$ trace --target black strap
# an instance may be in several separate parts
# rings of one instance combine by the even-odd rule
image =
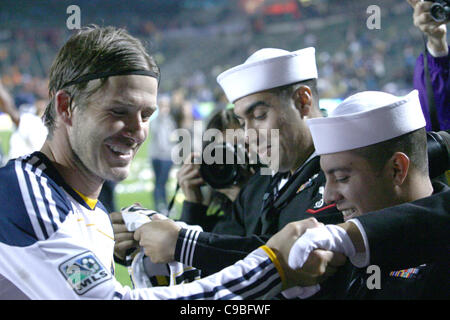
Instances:
[[[111,76],[128,75],[140,75],[149,76],[157,79],[159,85],[160,78],[160,74],[158,74],[150,70],[123,70],[121,71],[112,71],[96,73],[89,74],[83,75],[74,80],[68,82],[63,85],[61,89],[71,85],[90,81],[95,79],[106,78]]]
[[[303,182],[312,177],[310,169],[315,168],[316,172],[320,170],[318,157],[313,157],[309,159],[291,175],[290,172],[278,173],[273,176],[269,184],[263,197],[263,203],[260,212],[261,219],[259,221],[261,225],[262,234],[273,234],[279,231],[277,223],[278,217],[277,213],[284,207],[289,204],[291,200],[296,194],[300,181]],[[287,182],[280,191],[278,187],[281,180],[288,178]],[[280,205],[276,206],[276,202],[280,202]],[[298,181],[296,180],[301,177],[305,177]],[[291,185],[295,180],[295,186]]]
[[[440,127],[438,120],[436,108],[435,103],[435,98],[429,72],[428,61],[428,51],[426,42],[426,38],[427,37],[423,36],[424,44],[424,55],[423,53],[424,63],[425,81],[427,96],[429,112],[431,124],[431,131],[439,131]]]
[[[170,212],[174,204],[177,193],[180,187],[181,186],[177,183],[176,187],[175,192],[168,206],[168,217],[170,214]]]
[[[262,206],[260,212],[263,213],[267,207],[272,206],[274,201],[275,201],[279,194],[279,191],[278,186],[282,180],[289,177],[290,176],[290,172],[286,172],[282,173],[278,173],[273,176],[264,194]]]

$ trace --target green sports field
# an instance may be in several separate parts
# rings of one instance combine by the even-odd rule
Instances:
[[[148,148],[149,138],[141,147],[137,155],[132,164],[130,174],[128,178],[117,185],[116,190],[116,207],[120,209],[136,202],[147,208],[153,209],[153,200],[154,176],[150,165],[150,161],[148,157]],[[9,140],[11,133],[11,129],[0,128],[0,147],[4,154],[7,154],[9,147]],[[118,281],[125,285],[131,285],[127,268],[116,263],[116,277]],[[168,202],[172,197],[175,191],[176,183],[175,172],[177,168],[172,169],[167,186],[167,190]],[[178,193],[174,207],[172,210],[170,217],[175,218],[179,217],[183,197],[182,193]]]

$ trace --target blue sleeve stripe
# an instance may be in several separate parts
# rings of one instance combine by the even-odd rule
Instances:
[[[262,275],[255,280],[254,284],[258,287],[262,284],[263,286],[262,291],[269,286],[267,285],[273,286],[272,280],[269,284],[266,279],[277,273],[276,269],[269,258],[262,262],[256,267],[240,277],[229,281],[229,282],[214,287],[207,291],[196,294],[191,295],[177,298],[177,300],[189,300],[206,299],[214,297],[220,290],[227,289],[232,292],[240,292],[242,296],[243,293],[242,288],[245,292],[248,286],[252,285],[250,289],[253,289],[253,285],[247,281],[251,280],[251,278],[257,274],[264,273],[264,275]]]
[[[42,240],[46,239],[56,231],[64,219],[68,212],[62,212],[60,207],[56,205],[55,195],[49,185],[48,180],[42,173],[46,168],[44,163],[34,160],[38,157],[33,157],[30,161],[16,160],[16,172],[18,179],[20,188],[27,212],[34,231],[38,240]],[[30,166],[33,162],[36,166]],[[63,204],[63,208],[66,206]]]
[[[35,215],[44,238],[47,239],[53,232],[47,228],[46,222],[42,214],[45,209],[43,206],[43,198],[41,194],[34,174],[31,170],[32,168],[30,163],[23,163],[22,165],[24,172],[25,182],[26,180],[27,191],[29,194],[32,205],[33,210],[28,212],[28,216]]]
[[[40,193],[36,193],[42,196],[44,206],[45,210],[42,210],[42,216],[46,224],[47,229],[50,234],[56,231],[66,218],[68,213],[71,212],[71,207],[67,206],[66,199],[63,195],[58,193],[55,189],[50,186],[47,177],[43,173],[47,166],[40,160],[36,164],[40,164],[36,167],[33,167],[32,171],[34,174],[29,176],[35,178],[37,183],[39,187]]]
[[[281,279],[277,276],[270,282],[266,281],[266,282],[261,290],[250,295],[247,295],[247,293],[244,297],[245,300],[254,300],[259,298],[270,292],[274,287],[281,283]]]
[[[36,174],[37,174],[36,178],[38,182],[40,193],[46,196],[43,198],[48,217],[50,218],[50,222],[54,233],[58,228],[58,224],[60,224],[62,220],[59,220],[59,215],[56,211],[55,203],[52,198],[51,192],[48,186],[46,177],[41,176],[42,170],[39,166],[36,170]]]
[[[30,220],[33,229],[37,239],[40,240],[44,240],[44,235],[37,219],[36,214],[34,214],[34,210],[32,202],[28,188],[27,183],[25,179],[24,171],[22,167],[22,161],[20,158],[15,161],[15,169],[17,177],[19,184],[19,186],[26,210]]]
[[[229,300],[236,296],[240,296],[246,299],[255,299],[263,295],[268,292],[281,281],[278,275],[278,271],[274,268],[268,271],[264,276],[250,285],[246,285],[237,290],[233,290],[233,293],[232,293],[219,299],[224,300]]]
[[[44,201],[46,205],[47,210],[47,214],[49,218],[52,223],[54,230],[56,231],[58,227],[64,220],[70,210],[70,207],[67,207],[66,203],[60,200],[61,195],[56,194],[54,189],[49,186],[48,180],[46,176],[42,175],[43,172],[46,168],[44,162],[38,167],[36,168],[35,172],[38,179],[41,190],[41,194],[45,195]],[[57,202],[59,205],[58,207]],[[61,209],[64,208],[64,210]]]
[[[50,235],[57,230],[57,226],[53,217],[49,211],[50,206],[49,201],[51,198],[44,188],[43,181],[43,178],[46,182],[46,177],[41,177],[42,171],[46,169],[45,165],[39,158],[35,156],[28,162],[35,165],[31,168],[32,175],[30,172],[29,177],[32,182],[33,180],[33,189],[36,188],[36,184],[39,188],[39,192],[35,192],[36,195],[46,195],[42,199],[43,203],[39,201],[39,209],[41,213],[46,211],[46,215],[50,218],[50,225],[47,223],[45,223],[48,235]]]
[[[227,284],[227,288],[232,292],[229,296],[220,297],[219,300],[228,300],[235,296],[239,296],[244,299],[249,299],[251,296],[253,300],[261,296],[269,291],[274,287],[274,283],[280,283],[281,281],[277,270],[274,266],[270,260],[266,260],[265,263],[259,264],[262,268],[257,272],[250,272],[242,277],[238,283],[232,286]],[[260,276],[254,280],[250,279],[256,275],[257,274]],[[243,282],[246,280],[248,282]]]
[[[36,183],[39,187],[39,192],[35,192],[37,199],[43,201],[39,201],[41,218],[45,223],[46,230],[49,235],[53,234],[58,228],[58,227],[64,220],[70,210],[63,202],[59,201],[60,206],[57,206],[56,201],[59,198],[52,191],[48,183],[48,179],[42,174],[46,167],[44,163],[41,163],[38,167],[33,169],[34,174],[30,174],[30,179],[36,180]],[[66,210],[62,212],[61,207],[65,208]]]
[[[68,199],[66,197],[64,193],[58,193],[58,187],[52,186],[45,171],[47,168],[46,164],[40,159],[35,156],[30,162],[35,158],[39,160],[35,164],[31,171],[36,175],[38,183],[40,187],[41,194],[45,196],[44,201],[46,205],[47,211],[48,216],[54,227],[55,232],[58,227],[65,219],[72,208],[67,203]]]
[[[72,206],[68,205],[69,201],[65,195],[57,192],[53,186],[52,188],[46,177],[42,176],[43,181],[45,190],[49,200],[51,211],[55,221],[58,221],[58,224],[62,223],[70,212],[72,211]]]

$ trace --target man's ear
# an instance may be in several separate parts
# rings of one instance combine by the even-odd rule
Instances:
[[[303,85],[298,88],[295,91],[293,95],[293,101],[294,99],[295,106],[300,113],[302,120],[306,117],[311,116],[310,115],[312,108],[312,92],[309,86]]]
[[[390,165],[389,171],[395,185],[399,186],[403,184],[407,176],[409,171],[410,161],[409,157],[404,153],[400,152],[395,152],[393,156],[390,158],[389,163],[389,167]]]
[[[55,108],[57,116],[66,124],[71,126],[72,124],[72,111],[70,105],[70,96],[67,92],[63,90],[59,90],[55,95]]]

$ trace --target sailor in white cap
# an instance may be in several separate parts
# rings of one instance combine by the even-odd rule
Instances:
[[[337,202],[337,207],[344,215],[344,219],[399,203],[412,201],[431,194],[433,189],[428,175],[428,167],[426,143],[426,135],[424,130],[414,131],[425,128],[425,122],[420,106],[417,91],[414,91],[404,98],[398,98],[387,93],[370,91],[356,94],[345,100],[329,117],[320,120],[312,119],[308,123],[312,133],[317,153],[321,155],[321,166],[327,178],[327,184],[325,188],[325,202]],[[346,191],[341,190],[343,185],[347,186]],[[352,188],[348,188],[348,184],[352,184]]]
[[[318,97],[316,82],[318,77],[315,59],[315,49],[311,47],[292,52],[279,49],[269,48],[262,49],[254,53],[242,64],[229,69],[218,76],[217,80],[228,98],[235,105],[234,111],[245,127],[250,145],[257,148],[259,156],[275,170],[280,172],[295,171],[313,152],[312,140],[306,125],[305,119],[321,116],[318,104]],[[271,128],[279,131],[279,150],[271,146]],[[267,130],[267,139],[258,134],[251,134],[252,129],[258,132]],[[270,156],[276,151],[278,151],[279,157],[278,161]]]
[[[315,58],[315,49],[311,47],[291,52],[274,48],[264,48],[253,53],[244,63],[225,71],[216,78],[230,102],[234,103],[234,112],[244,128],[250,149],[256,148],[261,161],[267,163],[272,170],[265,174],[261,171],[255,174],[244,187],[235,201],[227,236],[203,232],[193,240],[187,232],[180,232],[174,256],[176,261],[183,261],[182,253],[183,243],[192,243],[192,265],[209,273],[217,271],[231,263],[250,249],[260,245],[289,222],[313,217],[323,223],[338,223],[342,221],[342,216],[336,209],[334,205],[326,207],[323,200],[324,176],[320,171],[319,158],[314,152],[313,142],[305,120],[322,116],[318,104],[317,79],[318,75]]]
[[[448,227],[448,216],[450,209],[450,188],[438,182],[431,182],[428,173],[428,167],[425,122],[416,90],[404,97],[398,97],[382,92],[367,91],[356,94],[346,99],[326,118],[308,120],[316,151],[320,156],[321,167],[326,176],[325,203],[335,203],[348,223],[353,223],[359,230],[365,246],[364,253],[359,255],[342,226],[331,225],[309,230],[293,245],[289,255],[289,266],[295,269],[302,265],[303,256],[315,248],[321,248],[345,253],[356,267],[364,267],[371,263],[381,268],[381,278],[376,286],[377,290],[372,290],[367,279],[372,274],[362,270],[351,269],[350,278],[343,286],[334,289],[338,298],[363,299],[392,299],[449,298],[448,254],[442,251],[440,256],[418,263],[435,262],[427,265],[406,264],[405,261],[416,261],[412,256],[396,250],[392,260],[380,258],[384,254],[392,259],[392,247],[396,247],[398,242],[406,242],[412,245],[428,241],[423,235],[430,230],[443,227],[430,224],[432,220],[410,229],[411,220],[415,220],[418,213],[425,217],[430,210],[447,216],[443,225]],[[372,246],[371,238],[382,238],[384,234],[390,234],[390,219],[371,221],[370,216],[377,215],[382,218],[384,213],[397,211],[398,216],[394,219],[403,224],[404,230],[387,241]],[[384,230],[375,235],[373,226],[384,226]],[[440,240],[448,245],[449,235]],[[368,221],[361,216],[377,210],[369,215]],[[422,235],[420,227],[426,229]],[[417,257],[423,254],[418,250]]]
[[[258,210],[251,216],[252,224],[261,228],[246,229],[246,233],[272,234],[289,222],[313,216],[320,220],[324,218],[324,222],[337,222],[341,217],[337,215],[335,208],[325,208],[322,196],[324,178],[319,169],[319,159],[315,153],[311,135],[305,120],[322,116],[318,103],[317,79],[318,75],[315,58],[315,49],[310,47],[292,52],[271,48],[262,49],[254,53],[242,64],[234,67],[220,74],[217,79],[229,100],[234,103],[234,112],[244,127],[249,145],[257,150],[259,158],[273,170],[273,177],[258,175],[249,183],[247,190],[252,192],[243,203],[242,210],[238,215],[248,216],[248,212],[255,212],[255,206],[262,206],[263,210]],[[274,139],[274,131],[278,139]]]

